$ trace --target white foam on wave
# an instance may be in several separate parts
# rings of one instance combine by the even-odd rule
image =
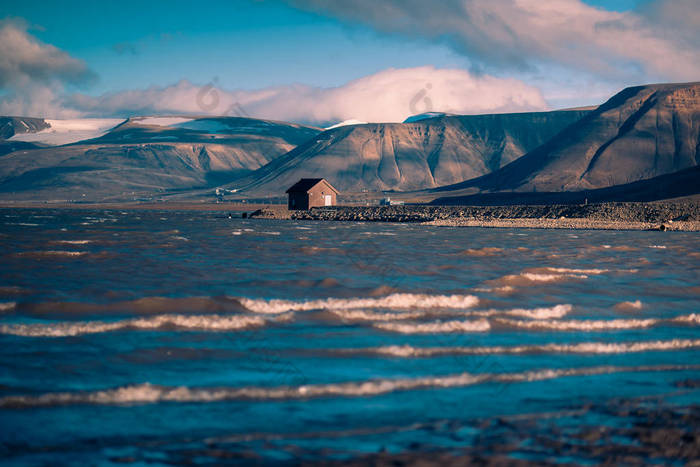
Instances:
[[[561,268],[548,267],[544,269],[546,269],[553,272],[562,273],[578,274],[597,275],[608,273],[610,271],[607,269],[583,269]]]
[[[17,253],[18,256],[41,257],[75,257],[82,256],[88,253],[84,251],[75,251],[53,250],[45,250],[43,251],[29,251],[21,252]]]
[[[262,326],[266,323],[266,319],[256,316],[243,316],[239,315],[225,316],[215,314],[207,315],[195,315],[168,314],[142,318],[135,318],[112,322],[94,321],[72,322],[59,322],[48,324],[0,324],[0,334],[5,334],[29,337],[65,337],[109,332],[132,329],[137,330],[153,330],[163,327],[169,326],[185,330],[225,331]]]
[[[519,277],[522,277],[531,281],[536,282],[551,282],[560,280],[566,278],[586,279],[588,276],[584,274],[573,274],[569,273],[565,274],[552,274],[530,273],[521,273]]]
[[[54,243],[63,244],[76,245],[80,245],[87,244],[93,242],[90,240],[58,240],[51,242]]]
[[[504,318],[496,318],[497,322],[512,327],[530,329],[556,330],[567,331],[571,330],[590,331],[643,328],[651,327],[659,322],[659,319],[624,319],[602,320],[544,320],[530,321],[516,320]]]
[[[0,312],[5,312],[13,310],[16,306],[16,302],[0,302]]]
[[[511,288],[505,290],[512,290],[512,286],[520,286],[535,285],[567,281],[588,279],[592,275],[600,275],[611,272],[607,269],[587,268],[589,269],[577,268],[543,267],[525,269],[517,274],[512,274],[506,275],[494,280],[487,281],[486,284],[496,286],[488,289],[488,291],[498,291],[505,288]]]
[[[259,299],[239,298],[239,302],[250,311],[266,314],[275,314],[290,311],[304,311],[325,309],[330,310],[370,309],[375,308],[398,309],[425,308],[466,309],[476,306],[480,300],[476,297],[471,295],[436,295],[401,293],[396,293],[384,297],[372,298],[331,298],[307,301],[293,301],[276,299],[268,300]]]
[[[348,397],[368,397],[395,392],[437,388],[465,387],[485,383],[522,383],[555,379],[565,377],[599,375],[626,372],[654,372],[698,370],[700,365],[655,365],[653,366],[604,366],[561,369],[543,369],[514,373],[487,373],[477,374],[465,373],[413,378],[383,379],[297,386],[261,387],[186,387],[158,386],[147,383],[131,385],[105,390],[78,392],[58,392],[39,395],[17,395],[0,397],[0,408],[22,408],[67,405],[102,405],[151,404],[165,402],[196,403],[205,403],[232,400],[303,400],[317,398]]]
[[[572,308],[571,304],[562,304],[547,308],[523,309],[514,309],[503,312],[499,312],[494,310],[496,315],[502,313],[514,316],[518,316],[537,320],[556,319],[561,318],[571,312]]]
[[[338,349],[337,353],[368,353],[398,357],[432,357],[444,355],[483,355],[545,353],[604,354],[635,353],[650,351],[680,350],[700,347],[700,339],[675,339],[666,341],[632,342],[615,343],[595,342],[585,342],[573,344],[556,344],[509,346],[472,347],[416,347],[408,345],[394,346],[388,346],[360,349]]]
[[[334,314],[339,317],[346,320],[375,321],[382,321],[403,320],[420,318],[425,315],[425,312],[418,311],[412,312],[383,313],[365,310],[351,309],[353,310],[329,310]]]
[[[522,309],[474,311],[458,312],[462,316],[468,316],[487,317],[503,315],[507,315],[530,318],[531,319],[554,319],[563,317],[572,310],[572,306],[568,304],[564,304],[546,308]],[[415,319],[426,316],[433,313],[427,310],[419,311],[406,311],[387,313],[377,312],[359,309],[352,309],[348,310],[342,309],[328,310],[343,319],[351,320],[372,321],[389,321]]]
[[[635,302],[627,301],[621,302],[615,305],[614,308],[619,311],[637,311],[643,309],[643,303],[639,300],[633,301]]]
[[[696,324],[700,324],[700,314],[697,314],[693,313],[693,314],[681,316],[675,318],[670,321],[672,321],[682,323]]]
[[[471,321],[442,321],[422,323],[399,323],[389,322],[375,323],[373,326],[380,329],[407,334],[423,334],[442,333],[465,332],[484,332],[490,330],[491,326],[487,320],[482,319]]]

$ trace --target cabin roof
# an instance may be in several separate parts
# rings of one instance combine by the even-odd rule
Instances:
[[[288,193],[306,193],[319,183],[324,182],[332,190],[338,195],[338,192],[330,183],[323,178],[302,178],[285,192]]]

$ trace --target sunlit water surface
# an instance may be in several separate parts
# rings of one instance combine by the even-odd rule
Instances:
[[[700,238],[697,233],[454,228],[408,224],[309,222],[231,219],[217,213],[164,211],[10,210],[0,210],[0,450],[9,463],[94,463],[125,461],[157,463],[214,463],[224,460],[284,461],[351,458],[372,453],[440,450],[479,446],[498,452],[498,440],[488,439],[493,420],[547,415],[547,427],[628,426],[635,420],[609,408],[650,397],[654,404],[682,408],[699,404],[697,385],[681,383],[700,379]],[[592,458],[554,455],[524,442],[509,455],[528,459],[595,462]]]

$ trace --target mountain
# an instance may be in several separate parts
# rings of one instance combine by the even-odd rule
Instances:
[[[165,191],[210,187],[232,180],[260,167],[319,133],[319,128],[288,123],[233,117],[134,117],[124,121],[109,122],[111,129],[104,130],[105,121],[98,127],[96,122],[45,120],[48,126],[30,134],[18,136],[26,141],[15,141],[16,134],[4,143],[35,145],[0,156],[0,199],[31,200],[57,200],[76,199],[96,201],[149,197]],[[45,147],[51,142],[73,141],[78,134],[92,138],[51,147]]]
[[[36,133],[50,127],[44,119],[24,117],[7,117],[0,117],[0,156],[17,150],[26,149],[30,149],[40,147],[40,145],[33,143],[18,140],[8,141],[19,135],[23,135]]]
[[[481,192],[570,192],[601,189],[618,185],[626,185],[695,167],[700,163],[700,83],[640,85],[625,89],[576,123],[565,129],[548,141],[517,160],[490,174],[464,182],[431,190],[443,196],[463,196]],[[700,178],[695,185],[700,188]]]
[[[464,116],[443,116],[410,123],[386,123],[343,126],[326,131],[231,185],[249,194],[267,195],[283,193],[283,188],[291,185],[301,178],[325,178],[342,192],[414,190],[441,186],[486,174],[512,161],[545,142],[560,131],[588,114],[586,110]]]
[[[44,119],[25,117],[0,117],[0,139],[6,140],[16,135],[22,134],[35,133],[47,128],[50,126]]]

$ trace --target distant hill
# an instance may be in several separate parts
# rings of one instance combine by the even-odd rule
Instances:
[[[349,192],[399,190],[404,191],[436,187],[483,175],[501,167],[540,145],[562,130],[588,114],[586,110],[436,117],[409,123],[366,124],[343,126],[326,131],[232,185],[248,194],[270,195],[284,193],[283,189],[304,177],[325,178],[341,191]]]
[[[21,145],[12,152],[0,156],[0,199],[35,200],[79,199],[98,201],[115,199],[126,200],[138,197],[150,197],[166,191],[198,189],[230,181],[260,167],[319,133],[321,129],[295,124],[237,117],[203,118],[179,117],[134,117],[105,132],[79,121],[45,121],[59,123],[19,137],[42,142],[15,141],[15,134],[3,144]],[[94,138],[57,146],[47,147],[46,140],[63,141],[75,137],[77,131],[84,131]]]
[[[509,192],[572,192],[598,189],[628,184],[678,172],[700,164],[700,83],[650,85],[627,88],[573,125],[565,129],[548,141],[514,162],[490,174],[460,183],[431,190],[436,196],[468,196],[476,193]],[[700,178],[695,185],[700,189]]]

